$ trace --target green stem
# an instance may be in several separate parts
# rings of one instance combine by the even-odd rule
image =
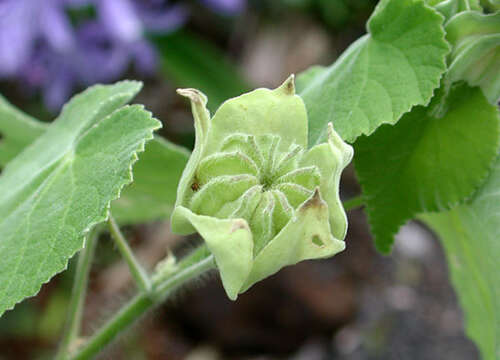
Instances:
[[[144,269],[137,260],[133,252],[129,246],[125,238],[121,232],[118,225],[110,213],[108,221],[109,228],[111,235],[115,242],[119,250],[127,264],[134,279],[138,287],[142,292],[149,293],[152,287],[151,282],[147,274]]]
[[[357,196],[352,198],[344,202],[343,203],[343,204],[345,211],[349,211],[362,206],[364,205],[364,201],[361,194]]]
[[[159,303],[163,301],[177,288],[183,284],[215,267],[215,263],[213,255],[209,255],[209,256],[192,264],[177,272],[172,276],[164,281],[160,282],[159,284],[155,284],[154,296],[157,302]]]
[[[98,352],[112,341],[115,337],[138,319],[147,311],[159,304],[171,295],[177,288],[195,278],[215,267],[214,259],[211,255],[200,260],[185,267],[182,267],[169,278],[153,286],[152,294],[142,293],[138,294],[99,330],[95,335],[91,337],[87,343],[80,348],[74,356],[70,357],[71,360],[79,360],[90,359],[95,356]]]
[[[97,353],[114,339],[118,333],[125,329],[149,309],[154,303],[152,299],[145,293],[140,293],[133,298],[111,319],[72,357],[69,358],[73,360],[80,359],[92,359]]]
[[[115,339],[117,335],[123,331],[148,311],[165,300],[179,287],[215,267],[214,257],[207,252],[205,247],[201,247],[180,262],[176,271],[165,279],[160,276],[157,282],[151,282],[133,254],[114,219],[110,216],[108,223],[112,236],[130,268],[133,275],[142,291],[133,298],[82,346],[74,355],[69,357],[70,360],[82,360],[92,358],[102,349]],[[363,201],[360,195],[345,202],[344,207],[347,211],[363,205]]]
[[[68,312],[66,328],[62,338],[59,351],[56,359],[61,360],[65,359],[75,345],[76,340],[78,339],[81,327],[81,322],[85,300],[89,274],[96,245],[99,234],[99,230],[95,228],[87,235],[86,243],[85,246],[79,254],[75,277]]]

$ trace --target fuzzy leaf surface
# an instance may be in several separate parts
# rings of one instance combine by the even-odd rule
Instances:
[[[439,86],[440,77],[446,68],[445,59],[448,49],[442,26],[443,18],[438,12],[417,0],[381,0],[367,24],[368,33],[350,46],[336,62],[322,70],[316,66],[304,73],[305,79],[298,78],[298,93],[305,100],[309,118],[309,147],[326,140],[327,122],[332,122],[335,129],[344,140],[351,142],[363,134],[369,135],[384,123],[394,124],[415,105],[427,104],[431,98],[435,88]]]
[[[47,125],[39,121],[20,111],[9,103],[4,97],[0,95],[0,168],[4,167],[7,163],[43,133],[46,129]]]
[[[115,219],[121,224],[130,224],[143,223],[160,219],[165,219],[169,217],[174,206],[178,182],[189,157],[189,151],[170,142],[162,137],[157,136],[147,143],[144,152],[140,153],[138,162],[134,165],[133,172],[134,182],[129,186],[125,187],[119,198],[112,203],[112,212]],[[0,167],[4,165],[47,130],[48,124],[42,122],[29,116],[11,105],[0,96],[0,132],[4,137],[0,143]]]
[[[484,360],[494,360],[500,357],[500,278],[498,274],[498,263],[500,256],[500,157],[498,157],[492,171],[487,180],[471,201],[448,212],[440,213],[424,214],[420,218],[438,234],[444,247],[450,270],[452,281],[465,314],[465,325],[467,334],[476,342]]]
[[[355,166],[362,188],[368,216],[377,249],[387,254],[392,246],[393,238],[399,227],[418,213],[430,211],[443,211],[466,200],[480,185],[487,175],[498,151],[499,135],[499,116],[495,106],[490,105],[479,88],[471,88],[463,83],[452,88],[446,100],[435,99],[429,108],[419,107],[407,114],[394,126],[384,125],[373,136],[360,138],[356,143]]]
[[[35,295],[43,283],[47,282],[52,276],[66,268],[68,259],[84,246],[84,234],[94,225],[106,219],[110,202],[118,197],[122,187],[131,181],[131,167],[137,158],[136,152],[143,150],[145,141],[152,137],[152,131],[161,125],[140,106],[121,107],[131,99],[140,89],[140,83],[126,81],[110,86],[95,86],[76,96],[64,107],[61,114],[46,132],[8,164],[0,177],[0,254],[2,258],[0,265],[0,315],[26,297]]]

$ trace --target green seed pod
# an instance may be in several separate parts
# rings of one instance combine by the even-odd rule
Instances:
[[[259,89],[224,102],[211,120],[206,105],[207,98],[196,89],[182,89],[177,92],[190,99],[195,122],[196,140],[194,150],[179,183],[176,205],[172,217],[172,230],[181,234],[199,233],[213,254],[228,296],[233,300],[255,283],[275,273],[285,266],[305,260],[332,256],[345,248],[344,239],[347,228],[347,219],[339,197],[339,183],[341,172],[351,160],[353,153],[352,147],[342,141],[330,123],[328,141],[307,149],[307,113],[302,99],[295,94],[294,79],[292,75],[277,90]]]

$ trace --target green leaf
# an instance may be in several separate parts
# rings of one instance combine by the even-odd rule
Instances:
[[[140,106],[129,106],[118,109],[132,98],[140,89],[141,83],[126,81],[110,86],[95,86],[75,97],[64,107],[61,114],[45,133],[8,164],[0,177],[0,254],[2,258],[0,265],[0,314],[9,309],[24,298],[36,294],[42,284],[46,282],[55,274],[65,269],[69,258],[83,247],[85,234],[96,224],[106,219],[110,202],[118,197],[122,187],[131,181],[131,166],[137,159],[136,153],[143,150],[145,141],[152,138],[152,131],[161,124]]]
[[[368,34],[353,43],[337,61],[323,71],[317,71],[316,77],[306,72],[309,79],[306,84],[299,78],[299,93],[305,101],[309,117],[309,147],[326,140],[327,122],[332,122],[340,136],[347,141],[353,141],[362,134],[370,134],[384,123],[394,124],[415,105],[427,104],[431,98],[433,91],[439,84],[440,77],[446,68],[445,59],[448,49],[442,26],[442,16],[421,1],[415,0],[382,0],[368,22]]]
[[[327,73],[329,67],[318,65],[313,65],[299,74],[296,79],[296,88],[299,95],[311,82]]]
[[[360,138],[356,144],[355,166],[362,188],[369,220],[378,250],[385,253],[390,251],[394,235],[402,224],[419,213],[426,211],[442,211],[462,202],[476,190],[487,175],[498,149],[500,128],[497,108],[489,104],[479,88],[470,88],[464,83],[453,87],[445,100],[437,96],[429,108],[419,107],[407,114],[394,126],[382,126],[373,136]]]
[[[424,214],[421,218],[426,223],[438,234],[443,244],[450,269],[452,281],[465,314],[465,322],[467,334],[476,342],[484,360],[494,360],[499,358],[500,354],[500,277],[498,276],[500,253],[500,157],[498,157],[492,172],[485,183],[471,201],[452,210],[444,213]]]
[[[139,154],[139,161],[134,165],[133,174],[133,183],[122,191],[120,198],[112,202],[112,211],[115,218],[120,224],[133,224],[168,218],[174,206],[178,182],[189,157],[189,151],[170,142],[156,135],[152,141],[148,142],[143,153]],[[3,160],[8,161],[29,145],[47,129],[48,125],[28,116],[8,103],[0,96],[0,132],[5,136],[0,145],[0,166]]]
[[[125,188],[120,197],[112,203],[112,213],[119,223],[133,224],[168,218],[171,214],[175,203],[177,186],[190,154],[186,149],[175,145],[160,137],[156,136],[154,140],[147,143],[144,152],[140,154],[138,162],[134,165],[133,174],[133,183]]]
[[[500,12],[490,15],[486,15],[472,11],[460,13],[450,19],[446,25],[447,39],[453,47],[449,57],[449,68],[446,76],[451,83],[460,80],[465,80],[472,86],[480,86],[491,104],[496,104],[500,98]]]
[[[20,111],[10,104],[9,104],[5,98],[0,95],[0,168],[4,166],[28,145],[33,142],[36,138],[44,132],[46,128],[46,124],[42,123]]]
[[[214,110],[227,99],[241,94],[249,90],[249,87],[234,65],[225,58],[223,53],[208,42],[189,33],[181,31],[164,36],[157,36],[152,39],[161,57],[161,69],[168,79],[172,79],[178,87],[199,89],[210,97],[209,109]]]

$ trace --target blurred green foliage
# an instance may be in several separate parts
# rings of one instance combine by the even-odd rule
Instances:
[[[240,74],[236,66],[230,62],[223,52],[207,40],[196,34],[185,31],[179,31],[168,35],[151,37],[160,55],[160,68],[162,73],[178,87],[198,89],[205,93],[210,100],[208,107],[212,112],[226,99],[239,95],[249,90],[249,86]]]

